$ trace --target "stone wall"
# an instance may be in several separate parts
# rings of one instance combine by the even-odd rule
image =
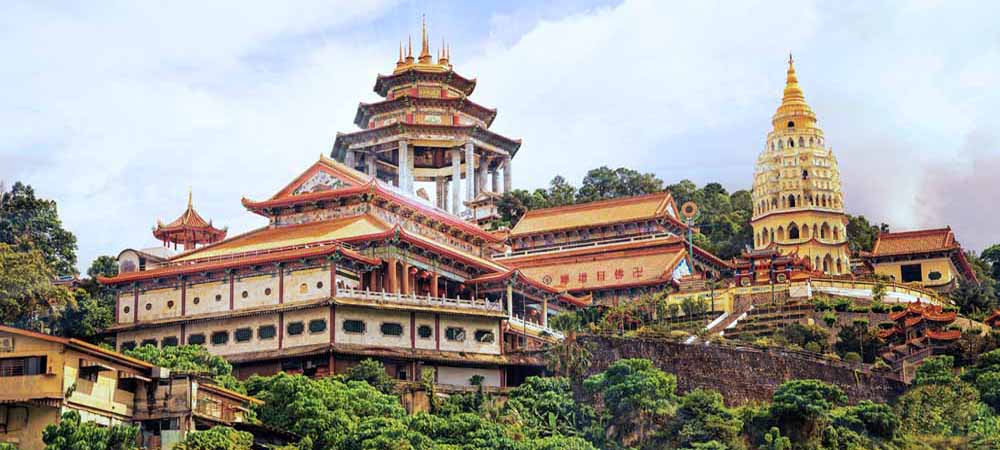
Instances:
[[[714,389],[722,393],[730,406],[759,401],[769,401],[773,393],[783,382],[793,379],[816,379],[839,386],[849,397],[852,403],[864,400],[887,402],[902,394],[906,384],[896,379],[845,363],[811,358],[803,354],[781,350],[700,342],[691,345],[659,339],[644,339],[595,336],[581,336],[581,341],[593,347],[588,375],[603,371],[616,360],[628,358],[643,358],[651,360],[659,368],[678,377],[678,390],[682,393],[698,388]]]

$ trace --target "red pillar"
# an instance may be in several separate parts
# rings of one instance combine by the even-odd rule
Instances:
[[[435,321],[435,342],[436,350],[440,351],[440,315],[436,313],[434,317]]]
[[[388,281],[388,287],[387,291],[391,293],[398,293],[398,286],[396,266],[397,266],[397,260],[394,258],[389,258],[387,263]]]
[[[232,310],[234,309],[234,296],[235,274],[231,272],[229,283],[229,309]]]
[[[409,295],[411,287],[410,286],[409,264],[404,262],[400,262],[401,268],[401,274],[400,293],[405,295]]]
[[[415,312],[410,312],[410,331],[411,349],[415,349],[415,341],[416,337],[415,328],[416,328],[415,323]]]
[[[331,345],[336,343],[335,337],[336,325],[336,305],[330,305],[329,332],[329,341]]]
[[[330,294],[331,298],[336,297],[337,293],[337,289],[336,282],[337,282],[336,275],[336,271],[337,267],[336,264],[331,261],[330,266]]]
[[[439,297],[439,290],[438,286],[439,280],[439,275],[436,273],[431,274],[430,295],[433,297]]]
[[[284,293],[284,270],[282,264],[277,264],[278,275],[279,281],[278,303],[283,305]]]
[[[278,348],[281,349],[283,348],[284,324],[284,313],[279,311],[278,318]]]
[[[133,318],[133,322],[138,322],[139,300],[139,289],[137,284],[134,289],[134,297]]]
[[[186,312],[186,281],[182,278],[180,279],[181,285],[181,316],[184,316]]]

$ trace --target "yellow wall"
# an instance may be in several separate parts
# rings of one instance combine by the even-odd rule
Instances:
[[[879,263],[875,265],[875,274],[891,276],[896,282],[902,282],[901,265],[921,264],[922,280],[921,285],[926,286],[938,286],[946,284],[950,282],[954,279],[956,271],[949,258],[937,258],[933,259]],[[941,273],[942,277],[937,280],[930,280],[929,274],[934,271]]]

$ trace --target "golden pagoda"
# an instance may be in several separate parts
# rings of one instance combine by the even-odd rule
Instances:
[[[815,269],[830,274],[850,273],[850,257],[846,229],[848,221],[844,209],[838,165],[831,148],[825,146],[823,131],[817,125],[816,115],[807,103],[798,82],[793,59],[789,54],[786,84],[782,101],[772,119],[772,130],[768,133],[765,145],[757,160],[752,195],[754,204],[752,222],[755,249],[776,248],[784,254],[794,253],[801,257],[806,257]]]

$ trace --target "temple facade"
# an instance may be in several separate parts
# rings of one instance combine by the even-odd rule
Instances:
[[[813,267],[826,273],[836,275],[850,272],[850,253],[846,229],[848,219],[845,213],[838,166],[832,149],[826,146],[823,132],[817,125],[816,115],[807,103],[798,82],[793,60],[790,55],[783,99],[772,119],[772,128],[767,137],[764,148],[757,159],[752,191],[753,207],[752,225],[755,249],[776,248],[783,253],[794,253],[809,260]]]
[[[866,264],[877,274],[902,283],[912,283],[944,293],[948,293],[957,287],[959,280],[963,279],[976,281],[976,275],[962,248],[950,227],[944,228],[880,233],[872,251],[861,255]]]
[[[512,181],[512,160],[521,145],[521,140],[506,137],[489,130],[497,111],[469,100],[476,86],[476,80],[463,77],[454,71],[450,59],[450,48],[443,44],[435,59],[431,54],[426,24],[422,31],[420,53],[415,58],[411,43],[400,47],[398,60],[391,75],[378,75],[373,91],[386,100],[370,104],[360,103],[354,121],[361,131],[337,134],[331,156],[344,164],[388,183],[405,193],[417,192],[416,182],[434,183],[435,207],[474,220],[472,206],[467,205],[485,192],[500,193],[510,191]]]

